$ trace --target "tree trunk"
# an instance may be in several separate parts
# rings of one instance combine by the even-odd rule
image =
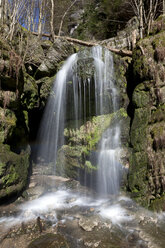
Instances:
[[[140,21],[140,25],[139,30],[140,28],[139,32],[140,30],[140,38],[143,38],[143,0],[140,0],[140,4],[139,9],[140,7],[139,13],[140,17],[139,15],[140,20],[138,21]]]
[[[54,30],[54,0],[51,0],[51,14],[50,23],[51,35],[54,42],[54,35],[55,37]]]
[[[165,15],[165,0],[163,0],[163,15]]]
[[[41,0],[41,3],[39,0],[38,4],[39,14],[38,26],[38,30],[39,40],[41,38],[42,30],[42,25],[43,11],[43,0]]]
[[[153,18],[153,4],[152,0],[150,0],[149,11],[148,18],[148,22],[147,35],[149,35],[151,29]]]
[[[8,18],[8,12],[7,14],[8,10],[8,1],[6,0],[4,0],[3,11],[3,22],[6,23]]]
[[[0,0],[0,22],[4,21],[3,20],[3,11],[2,0]]]
[[[63,25],[64,19],[68,12],[77,1],[78,0],[74,0],[72,3],[67,9],[62,17],[60,24],[58,35],[59,37],[61,34],[62,27]]]

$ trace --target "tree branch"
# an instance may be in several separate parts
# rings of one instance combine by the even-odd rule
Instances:
[[[74,0],[72,3],[65,12],[63,16],[62,17],[59,29],[58,36],[62,35],[61,34],[62,27],[64,19],[68,12],[77,1],[78,0]]]

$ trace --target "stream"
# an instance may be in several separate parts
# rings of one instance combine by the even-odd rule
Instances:
[[[139,206],[127,196],[121,193],[118,195],[109,195],[105,198],[101,198],[98,194],[86,187],[73,180],[55,176],[41,174],[41,168],[35,168],[32,176],[29,188],[26,192],[27,196],[25,198],[21,197],[14,203],[5,206],[1,206],[0,211],[0,248],[15,248],[36,247],[40,248],[65,247],[69,247],[74,248],[79,247],[122,248],[128,247],[145,248],[163,248],[165,241],[165,213],[155,213],[147,210]]]

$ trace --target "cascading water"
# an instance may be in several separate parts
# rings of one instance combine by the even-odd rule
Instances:
[[[118,161],[120,154],[119,155],[120,147],[119,149],[120,143],[120,125],[113,127],[106,130],[106,131],[103,135],[101,140],[99,156],[98,161],[98,171],[97,175],[98,177],[97,181],[98,187],[98,192],[101,194],[118,194],[120,186],[120,184],[122,173],[122,167],[120,163]]]
[[[119,159],[120,141],[120,124],[116,124],[112,127],[107,129],[103,135],[100,143],[98,161],[97,185],[97,189],[100,194],[116,194],[119,192],[120,182],[121,178],[122,168],[121,164],[116,160]],[[95,81],[97,85],[96,92],[100,94],[100,101],[98,104],[97,98],[97,94],[96,97],[96,104],[100,106],[96,108],[100,108],[99,114],[104,114],[104,108],[106,107],[103,96],[104,96],[106,91],[111,91],[111,102],[108,104],[111,104],[111,111],[115,113],[118,109],[118,93],[116,88],[114,84],[114,76],[113,57],[109,51],[105,49],[104,60],[102,62],[102,55],[101,50],[96,47],[93,50],[93,57],[95,58],[96,72],[96,76]],[[102,67],[100,63],[103,63]]]
[[[65,119],[66,111],[66,84],[69,79],[72,75],[72,67],[76,60],[76,54],[72,54],[74,55],[70,56],[63,66],[62,68],[57,74],[55,82],[45,110],[44,115],[42,122],[42,125],[39,131],[39,140],[40,146],[38,156],[42,157],[45,160],[49,162],[52,161],[55,163],[57,158],[57,153],[58,149],[64,142],[64,137],[63,135]]]
[[[40,133],[41,137],[41,144],[40,151],[38,155],[47,162],[51,162],[55,165],[59,154],[59,150],[65,144],[64,129],[70,125],[72,133],[74,128],[79,128],[82,123],[87,124],[90,117],[100,115],[113,117],[110,127],[103,134],[97,149],[93,154],[99,154],[97,163],[98,169],[96,178],[98,187],[99,197],[97,198],[93,192],[82,186],[69,179],[59,178],[55,176],[43,175],[43,177],[46,182],[46,193],[44,187],[40,186],[41,182],[40,173],[40,167],[35,167],[29,188],[26,193],[29,201],[21,199],[15,204],[10,204],[8,210],[4,210],[4,205],[0,214],[0,245],[3,247],[20,247],[24,247],[33,239],[32,243],[27,247],[42,247],[44,244],[46,248],[51,244],[61,247],[61,246],[82,248],[83,247],[147,247],[160,248],[164,248],[164,240],[165,220],[164,213],[160,214],[149,212],[138,206],[130,199],[124,196],[118,195],[119,190],[122,167],[118,161],[120,154],[120,124],[118,121],[118,115],[108,113],[118,112],[118,91],[115,86],[113,63],[113,57],[110,52],[99,47],[95,47],[90,50],[85,51],[72,55],[66,62],[58,73],[46,108]],[[115,194],[115,197],[101,197],[106,194]],[[44,226],[44,231],[41,236],[37,231],[37,225],[40,232]],[[58,179],[54,188],[54,179]],[[103,119],[106,123],[106,118],[101,119],[101,125]],[[20,205],[17,203],[25,201]],[[66,189],[66,184],[70,187]]]
[[[117,101],[118,93],[114,85],[114,78],[113,55],[106,49],[98,46],[91,49],[83,51],[77,54],[73,54],[65,63],[62,68],[57,74],[53,89],[46,108],[40,132],[40,141],[41,145],[39,153],[39,156],[43,158],[48,162],[53,162],[55,167],[56,165],[58,150],[65,142],[64,137],[64,129],[68,123],[72,121],[72,128],[78,129],[81,123],[85,123],[91,116],[95,116],[112,113],[118,110]],[[99,148],[97,182],[98,180],[98,190],[101,194],[104,193],[116,194],[119,189],[120,174],[121,168],[120,164],[116,162],[116,150],[118,150],[120,143],[120,125],[116,125],[112,128],[107,130],[102,137]]]

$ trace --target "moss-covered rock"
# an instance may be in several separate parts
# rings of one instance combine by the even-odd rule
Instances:
[[[64,41],[62,42],[58,40],[57,40],[51,45],[49,41],[49,45],[48,47],[48,42],[43,43],[43,41],[41,45],[44,50],[45,54],[45,58],[37,69],[35,74],[35,78],[38,79],[48,76],[49,77],[53,76],[57,71],[59,69],[59,65],[61,61],[63,61],[70,55],[74,53],[74,46],[70,46],[70,45],[68,42]]]
[[[16,126],[16,117],[14,112],[8,109],[0,108],[0,142],[2,142],[2,144],[5,140],[6,142],[7,137],[11,135],[13,131],[13,130]]]
[[[164,78],[164,56],[165,36],[165,32],[163,31],[139,41],[133,53],[133,70],[134,76],[133,80],[134,84],[134,89],[132,95],[132,109],[134,109],[132,116],[130,138],[131,138],[132,154],[130,158],[130,169],[128,177],[129,190],[131,191],[133,197],[144,206],[149,206],[151,205],[155,208],[156,203],[163,194],[165,187],[164,183],[165,177],[165,144],[164,103],[165,105],[164,89],[165,83]]]
[[[9,200],[10,197],[18,196],[23,189],[24,189],[27,183],[28,176],[29,162],[29,156],[28,152],[23,152],[20,154],[18,154],[11,152],[9,146],[0,144],[0,199],[1,201],[5,200]]]
[[[127,109],[129,102],[129,100],[127,92],[127,82],[129,67],[131,64],[131,59],[127,57],[121,58],[121,57],[117,55],[113,55],[114,61],[114,74],[115,84],[117,89],[119,93],[119,98],[117,99],[119,107],[119,108],[123,108]]]
[[[115,121],[119,122],[120,121],[127,119],[127,115],[124,109],[121,109],[116,112],[111,114],[98,116],[94,117],[89,121],[88,121],[78,129],[65,129],[64,132],[67,141],[67,145],[62,146],[58,153],[58,157],[56,165],[56,171],[61,175],[77,179],[82,172],[87,174],[94,173],[97,169],[97,164],[93,163],[90,159],[90,154],[96,152],[97,154],[97,147],[103,133],[109,126],[114,124]]]
[[[90,163],[86,163],[87,157],[90,153],[90,151],[95,150],[100,139],[102,134],[110,124],[114,115],[115,114],[108,114],[110,115],[105,115],[94,117],[89,121],[87,122],[78,129],[66,129],[64,130],[64,134],[68,141],[67,140],[68,145],[64,145],[59,151],[58,156],[56,167],[57,172],[60,174],[73,178],[78,178],[78,174],[80,169],[84,170],[86,165],[87,169],[89,164]]]
[[[140,83],[142,84],[137,85],[137,86],[134,91],[133,94],[132,99],[133,103],[136,108],[145,108],[149,103],[150,98],[149,93],[149,91],[147,91],[144,85],[145,84]]]
[[[1,36],[0,41],[0,81],[1,85],[0,94],[0,145],[3,149],[3,156],[5,157],[5,161],[0,161],[0,164],[2,162],[0,171],[3,182],[0,178],[1,188],[0,198],[7,198],[11,196],[18,195],[26,184],[28,174],[27,174],[29,163],[25,151],[25,156],[22,154],[36,137],[40,120],[50,92],[55,76],[63,61],[74,52],[74,45],[68,42],[56,40],[54,43],[47,40],[39,40],[37,36],[33,35],[24,28],[19,25],[16,26],[13,38],[11,42],[6,39],[8,27],[0,25]],[[22,171],[22,178],[18,171],[18,170]],[[8,149],[7,149],[5,144],[9,145]]]

